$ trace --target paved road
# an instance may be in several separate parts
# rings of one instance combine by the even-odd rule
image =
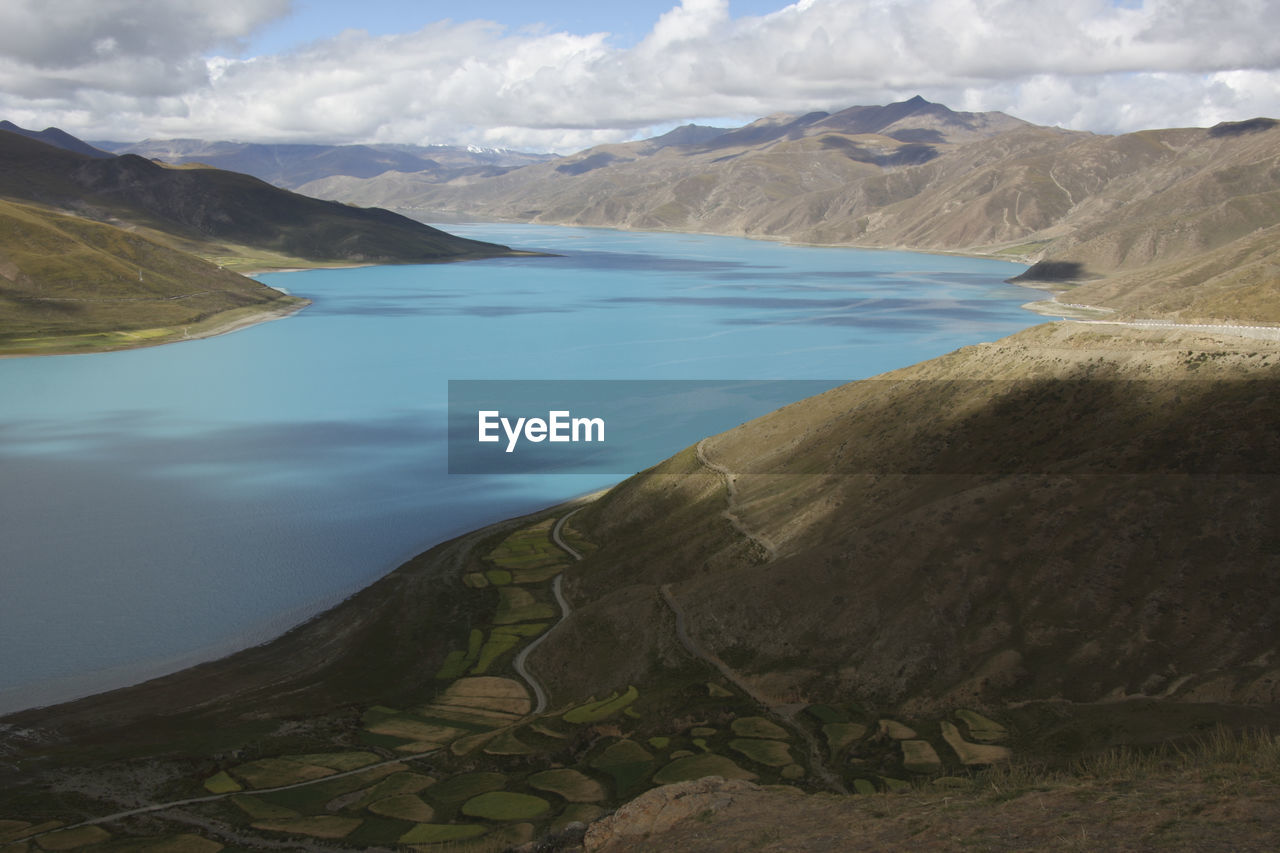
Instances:
[[[562,583],[563,573],[556,575],[552,583],[552,591],[561,612],[561,616],[557,623],[549,628],[518,652],[513,662],[513,667],[519,676],[528,683],[534,694],[534,706],[531,713],[535,715],[543,713],[549,701],[545,690],[535,676],[530,673],[527,667],[527,658],[568,616],[571,610],[570,606],[562,591]],[[582,555],[563,540],[561,533],[564,524],[571,516],[585,508],[580,506],[559,518],[551,531],[552,542],[570,555],[575,560],[582,560]]]
[[[1069,322],[1098,325],[1117,325],[1150,329],[1166,329],[1196,331],[1237,336],[1261,340],[1280,341],[1280,327],[1270,326],[1211,324],[1184,324],[1158,320],[1138,320],[1130,321],[1108,320],[1088,320],[1064,318]]]

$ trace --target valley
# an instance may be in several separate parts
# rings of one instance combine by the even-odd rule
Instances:
[[[52,850],[508,850],[781,850],[1027,848],[1264,849],[1273,839],[1280,717],[1280,546],[1272,520],[1280,516],[1280,301],[1275,244],[1280,129],[1269,120],[1103,137],[1031,125],[998,113],[958,113],[919,98],[883,107],[768,117],[738,129],[696,128],[486,174],[329,176],[304,191],[415,212],[986,255],[1033,264],[1019,279],[1054,295],[1034,307],[1061,319],[847,384],[703,439],[606,490],[449,539],[275,640],[150,681],[0,719],[0,853]],[[167,167],[85,158],[71,168],[101,208],[153,219],[172,207]],[[341,258],[320,250],[347,221],[271,231],[257,249],[329,263],[391,259],[413,228],[376,211],[359,215],[397,228],[361,231]],[[1,211],[28,228],[84,235],[85,252],[123,237],[43,207],[64,186],[51,176]],[[214,203],[145,245],[132,237],[128,250],[178,265],[173,241],[242,239]],[[509,254],[504,246],[469,240],[440,248],[449,259]],[[227,289],[238,276],[203,266],[200,273]],[[14,285],[36,281],[21,264]]]
[[[1159,765],[1135,757],[1104,771],[1106,750],[1195,743],[1222,727],[1244,732],[1277,725],[1272,640],[1275,486],[1274,388],[1280,344],[1184,331],[1088,327],[1050,324],[826,393],[702,442],[582,504],[510,521],[436,547],[342,605],[268,645],[132,688],[7,717],[5,828],[18,846],[56,837],[100,845],[154,843],[255,848],[293,837],[321,850],[470,841],[471,848],[498,850],[593,819],[651,787],[713,775],[759,785],[696,795],[743,832],[768,830],[732,809],[817,808],[767,786],[861,794],[905,790],[929,803],[945,795],[955,821],[972,821],[1003,785],[1020,797],[1106,791],[1138,772],[1172,798],[1200,796],[1191,762],[1234,768],[1248,802],[1261,804],[1270,765],[1243,759],[1228,735]],[[621,818],[591,827],[601,849],[645,849]],[[1194,816],[1161,829],[1172,839],[1201,837]],[[531,685],[512,661],[537,638],[525,666],[541,686]],[[83,820],[170,802],[169,806],[80,826]],[[571,606],[561,618],[553,583]],[[1138,828],[1140,808],[1119,819]]]

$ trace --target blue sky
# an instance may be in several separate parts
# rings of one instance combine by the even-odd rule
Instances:
[[[795,0],[667,0],[438,3],[383,0],[0,0],[0,116],[24,126],[58,126],[90,139],[199,138],[271,142],[378,142],[470,144],[564,153],[653,134],[685,122],[744,123],[761,116],[887,103],[919,95],[962,111],[998,110],[1038,123],[1109,134],[1154,127],[1200,126],[1280,112],[1280,0]]]
[[[532,26],[578,33],[608,32],[617,46],[629,47],[643,39],[659,16],[676,4],[668,0],[627,0],[623,2],[584,2],[580,0],[543,0],[539,3],[516,0],[482,0],[466,3],[401,0],[371,0],[365,3],[348,0],[294,0],[291,12],[263,27],[249,39],[242,56],[279,53],[314,40],[331,37],[346,29],[363,29],[374,35],[386,35],[416,30],[441,19],[465,20],[488,19],[515,30]],[[730,9],[735,17],[766,14],[790,5],[784,0],[731,0]]]

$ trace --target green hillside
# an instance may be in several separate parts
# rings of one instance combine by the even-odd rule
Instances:
[[[156,344],[206,335],[287,313],[307,304],[230,271],[351,264],[430,263],[514,254],[504,246],[459,238],[388,211],[321,201],[279,189],[247,175],[200,167],[169,168],[136,156],[91,155],[0,129],[0,328],[0,354],[23,354],[86,351]]]
[[[138,233],[25,204],[0,199],[0,353],[15,354],[98,350],[162,343],[197,336],[253,319],[285,314],[307,303]]]
[[[361,208],[301,196],[243,174],[203,168],[168,168],[134,155],[100,159],[57,148],[12,133],[0,132],[0,196],[73,211],[87,217],[148,227],[182,241],[182,245],[205,254],[233,254],[218,248],[247,247],[312,262],[373,263],[418,263],[510,254],[506,247],[460,238],[386,210]]]

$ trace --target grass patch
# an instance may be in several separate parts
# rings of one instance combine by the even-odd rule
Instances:
[[[14,838],[27,834],[32,824],[27,821],[0,819],[0,845]]]
[[[730,741],[728,745],[733,750],[740,753],[756,763],[771,767],[782,767],[794,763],[794,759],[791,754],[788,745],[780,741],[749,738],[738,738]]]
[[[366,710],[363,714],[361,720],[364,726],[368,726],[389,718],[402,715],[403,711],[383,705],[375,705]]]
[[[533,795],[500,791],[495,791],[479,795],[467,801],[462,807],[461,812],[468,816],[491,820],[524,820],[538,817],[550,810],[550,803],[544,799]]]
[[[232,768],[232,773],[253,788],[270,788],[323,778],[336,772],[329,768],[282,758],[268,758],[251,762]]]
[[[520,741],[512,728],[503,731],[490,741],[483,750],[486,755],[525,755],[534,754],[539,751]]]
[[[368,806],[368,811],[384,817],[423,823],[431,821],[435,815],[435,810],[417,795],[409,793],[404,793],[391,796],[375,801]]]
[[[567,738],[567,734],[556,730],[548,725],[543,721],[539,721],[530,726],[531,730],[539,734],[555,739],[563,740]]]
[[[481,794],[498,791],[506,786],[507,780],[504,774],[493,772],[471,772],[457,775],[434,785],[426,792],[428,797],[437,804],[445,806],[453,806],[471,799]]]
[[[362,789],[372,785],[384,778],[406,770],[403,764],[390,764],[373,768],[348,776],[316,783],[297,788],[265,794],[260,797],[303,813],[311,813],[322,809],[330,800]]]
[[[903,765],[906,770],[915,773],[932,773],[938,771],[941,767],[941,760],[931,744],[926,741],[918,740],[904,740],[900,742],[903,755]]]
[[[505,586],[498,589],[500,598],[493,622],[498,625],[509,625],[515,623],[554,619],[557,614],[555,608],[550,604],[537,601],[529,590],[514,586]]]
[[[112,838],[109,832],[97,826],[85,826],[72,829],[62,830],[40,837],[36,842],[43,850],[54,851],[69,850],[93,844],[100,844]]]
[[[649,745],[656,750],[666,750],[669,746],[671,742],[671,738],[667,736],[655,736],[648,739]]]
[[[484,632],[479,629],[472,629],[469,634],[468,641],[468,647],[465,651],[459,650],[450,651],[435,677],[440,680],[454,680],[462,677],[471,666],[475,663],[481,652],[484,641]]]
[[[477,572],[472,572],[463,575],[462,580],[463,584],[469,588],[474,589],[482,589],[488,587],[490,582],[485,573]]]
[[[630,686],[623,694],[614,693],[604,700],[590,702],[572,709],[564,714],[562,718],[566,723],[579,724],[598,722],[606,719],[621,711],[639,697],[639,691],[634,686]]]
[[[861,724],[844,722],[824,723],[822,730],[828,744],[829,751],[833,756],[837,755],[851,744],[865,736],[868,727]]]
[[[359,818],[323,815],[294,818],[287,818],[255,821],[252,825],[256,829],[328,839],[336,839],[343,838],[352,833],[363,821]]]
[[[490,584],[497,586],[508,585],[512,583],[512,574],[509,570],[501,569],[496,569],[492,570],[487,570],[484,574]]]
[[[609,774],[614,779],[616,796],[625,797],[646,778],[655,765],[652,755],[636,742],[628,739],[622,739],[611,744],[591,762],[592,766]]]
[[[237,782],[224,770],[205,780],[203,784],[205,789],[211,793],[216,794],[220,794],[231,793],[242,790],[244,787]]]
[[[489,676],[480,676],[458,679],[431,703],[418,711],[420,715],[458,721],[459,725],[465,722],[474,726],[498,727],[514,722],[530,711],[531,703],[525,687],[513,679]]]
[[[790,740],[790,734],[782,727],[763,717],[743,717],[733,720],[731,726],[734,734],[746,738],[755,738],[779,740]]]
[[[461,841],[477,838],[485,834],[486,828],[482,826],[471,824],[436,824],[422,823],[414,827],[399,838],[399,843],[410,844],[431,844],[454,841]]]
[[[467,736],[456,741],[451,745],[450,750],[454,755],[459,757],[469,755],[487,743],[498,735],[499,731],[490,731]]]
[[[967,766],[995,764],[1009,760],[1013,755],[1008,748],[1000,746],[970,743],[963,738],[955,725],[947,721],[941,721],[940,726],[944,739],[956,753],[962,763]]]
[[[870,780],[860,778],[853,781],[854,793],[861,795],[873,795],[879,792],[876,787]]]
[[[411,772],[398,772],[380,781],[368,790],[358,799],[351,804],[351,808],[363,808],[375,801],[403,794],[416,794],[435,783],[435,778]]]
[[[534,637],[542,633],[551,623],[543,622],[536,623],[531,623],[500,626],[493,629],[493,633],[498,634],[504,634],[524,638]]]
[[[547,791],[558,795],[569,802],[580,803],[592,803],[602,801],[606,795],[604,788],[598,781],[574,769],[553,769],[530,775],[526,781],[529,786],[539,790]]]
[[[415,825],[408,821],[371,815],[366,817],[361,825],[344,839],[344,843],[361,849],[376,848],[384,848],[397,844],[399,838]]]
[[[308,764],[329,768],[338,771],[354,770],[379,761],[379,756],[368,752],[339,752],[337,753],[330,753],[295,755],[287,756],[288,759]]]
[[[249,817],[255,820],[268,819],[280,819],[300,817],[300,812],[285,806],[262,799],[261,797],[240,795],[230,797],[230,802],[240,809]]]
[[[433,743],[440,746],[470,732],[463,729],[424,721],[408,717],[399,717],[385,720],[369,728],[372,733],[390,736],[417,743]]]
[[[915,739],[918,733],[913,729],[899,722],[888,719],[881,719],[878,724],[879,732],[884,735],[895,740],[900,740]]]
[[[574,525],[573,521],[566,521],[561,530],[562,539],[569,545],[585,557],[598,550],[597,545],[586,538]]]
[[[659,785],[702,778],[706,776],[719,776],[729,779],[753,780],[757,778],[756,774],[742,768],[732,760],[724,756],[713,754],[705,754],[679,758],[671,762],[654,774],[653,781]]]
[[[546,567],[550,565],[567,565],[568,556],[551,541],[550,534],[555,518],[546,520],[514,532],[503,540],[486,558],[498,568],[522,570]]]
[[[520,644],[522,637],[515,635],[500,633],[496,630],[490,633],[488,641],[483,645],[476,663],[469,672],[474,675],[480,675],[486,673],[490,666],[500,658],[514,649]]]
[[[981,743],[991,743],[1006,739],[1008,734],[1007,729],[1000,724],[976,712],[969,710],[961,709],[954,712],[955,717],[960,720],[966,725],[970,738]]]

